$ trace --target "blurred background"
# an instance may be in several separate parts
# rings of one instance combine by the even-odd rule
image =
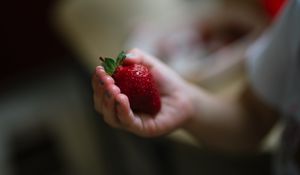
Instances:
[[[77,175],[96,174],[133,174],[137,172],[144,174],[174,174],[182,172],[189,172],[187,167],[179,170],[175,167],[167,168],[174,165],[165,151],[173,148],[165,147],[165,142],[175,142],[181,146],[197,151],[197,155],[190,151],[176,152],[194,160],[199,159],[203,167],[202,172],[212,172],[211,165],[220,164],[219,172],[226,170],[229,174],[241,170],[253,174],[253,168],[267,173],[269,168],[260,169],[266,157],[228,157],[203,153],[198,157],[202,147],[183,131],[177,131],[167,136],[167,141],[159,139],[142,139],[123,132],[110,129],[93,110],[92,93],[90,82],[92,72],[99,63],[98,56],[115,56],[122,50],[138,47],[160,58],[174,69],[186,79],[218,95],[236,98],[245,83],[243,64],[243,55],[248,46],[268,27],[271,20],[256,0],[237,1],[239,0],[126,0],[121,1],[111,0],[34,0],[22,1],[10,0],[1,3],[2,56],[0,74],[0,175],[68,174]],[[276,142],[276,135],[268,139],[266,146],[269,151]],[[148,156],[146,160],[141,160],[139,155]],[[150,160],[155,161],[161,165],[152,165]],[[190,174],[199,173],[190,169]],[[180,158],[173,155],[173,161]],[[189,153],[195,156],[188,157]]]

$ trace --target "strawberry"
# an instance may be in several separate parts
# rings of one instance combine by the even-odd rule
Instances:
[[[151,73],[147,67],[141,64],[134,64],[126,65],[122,63],[126,57],[126,53],[122,51],[116,59],[110,58],[104,58],[100,57],[101,61],[102,61],[102,65],[107,73],[112,76],[115,81],[115,84],[120,88],[121,92],[127,96],[129,100],[131,108],[135,112],[142,113],[146,113],[152,115],[154,115],[158,113],[161,107],[161,103],[160,96],[157,86],[153,78]]]

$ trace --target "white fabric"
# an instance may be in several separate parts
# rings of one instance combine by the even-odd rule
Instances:
[[[281,14],[272,27],[247,51],[248,63],[248,68],[252,84],[257,93],[268,103],[272,105],[281,111],[283,115],[283,119],[286,125],[286,128],[283,134],[281,147],[276,156],[276,160],[274,166],[274,174],[287,175],[295,175],[300,174],[300,167],[296,165],[294,158],[294,154],[297,149],[300,149],[300,0],[290,0]]]

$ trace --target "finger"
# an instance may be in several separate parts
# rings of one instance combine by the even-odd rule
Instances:
[[[113,78],[106,73],[103,68],[104,67],[98,66],[96,69],[96,70],[95,74],[96,78],[94,85],[95,87],[94,91],[99,97],[100,99],[103,95],[103,94],[105,86],[107,86],[111,84],[114,84],[114,82]]]
[[[116,102],[118,103],[117,108],[116,106],[117,115],[119,119],[121,127],[127,130],[140,136],[147,137],[152,137],[160,135],[161,132],[157,124],[156,117],[150,116],[146,114],[134,114],[131,109],[130,106],[127,96],[123,94],[119,94],[116,98]]]
[[[101,88],[104,84],[104,83],[100,77],[104,76],[99,74],[104,74],[105,72],[103,68],[104,67],[98,66],[95,71],[92,78],[92,86],[94,91],[96,91],[99,87]]]
[[[131,126],[133,122],[133,113],[131,109],[130,108],[130,104],[127,96],[123,94],[120,94],[116,96],[116,103],[118,104],[116,109],[117,115],[118,119],[119,117],[120,122],[123,127],[127,128]]]
[[[97,112],[102,114],[104,113],[103,110],[104,110],[103,106],[104,94],[106,87],[114,83],[113,79],[108,75],[106,73],[103,68],[104,67],[98,66],[96,69],[95,73],[93,87],[94,85],[94,97],[93,95],[94,101],[94,106]]]
[[[127,96],[123,94],[121,94],[116,97],[116,100],[118,104],[116,109],[118,118],[119,118],[120,124],[122,127],[123,128],[135,134],[142,136],[146,136],[143,123],[142,118],[141,116],[138,116],[132,112]]]
[[[104,89],[103,82],[99,80],[99,76],[95,73],[97,72],[95,71],[92,77],[92,83],[93,93],[94,91],[93,95],[94,109],[100,114],[102,114],[102,98]]]
[[[119,93],[120,95],[120,89],[115,85],[110,85],[106,90],[104,93],[103,102],[103,107],[104,119],[107,123],[113,127],[118,128],[119,128],[119,123],[120,123],[118,118],[116,114],[116,103],[115,98]]]
[[[135,48],[130,50],[129,50],[126,55],[127,58],[129,58],[129,59],[125,59],[124,64],[134,64],[134,63],[138,64],[142,64],[150,68],[155,64],[156,64],[160,61],[154,57],[140,50],[140,49]]]
[[[114,81],[112,77],[107,74],[102,66],[97,66],[96,69],[96,73],[95,71],[96,77],[98,77],[100,84],[113,83],[114,83]]]
[[[97,66],[95,72],[95,77],[97,78],[94,80],[99,82],[97,83],[103,84],[102,80],[100,79],[101,75],[99,74],[104,74],[105,72],[104,68],[101,66]]]
[[[138,64],[142,64],[148,67],[150,71],[151,71],[154,78],[158,83],[163,82],[164,82],[164,79],[166,79],[165,75],[168,75],[168,77],[177,77],[178,75],[173,71],[165,64],[158,59],[138,49],[131,49],[133,50],[129,50],[126,55],[128,59],[126,59],[124,60],[124,64],[134,64],[132,63]]]
[[[102,101],[100,100],[103,100],[99,98],[98,95],[97,96],[95,92],[93,95],[94,108],[96,111],[97,112],[98,112],[101,116],[103,112],[102,107]]]
[[[101,88],[104,84],[103,82],[99,77],[101,76],[99,75],[101,71],[103,73],[105,72],[103,68],[104,67],[98,66],[92,76],[92,86],[94,93],[100,86]]]
[[[97,77],[96,72],[94,72],[91,79],[91,82],[92,86],[94,92],[96,88],[97,87],[99,82]]]

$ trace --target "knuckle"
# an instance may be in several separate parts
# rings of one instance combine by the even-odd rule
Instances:
[[[148,137],[153,137],[157,136],[157,127],[155,123],[156,122],[148,122],[150,123],[146,126],[145,127],[145,136]]]
[[[128,52],[131,53],[139,53],[140,51],[140,49],[139,49],[135,47],[135,48],[130,49]]]

